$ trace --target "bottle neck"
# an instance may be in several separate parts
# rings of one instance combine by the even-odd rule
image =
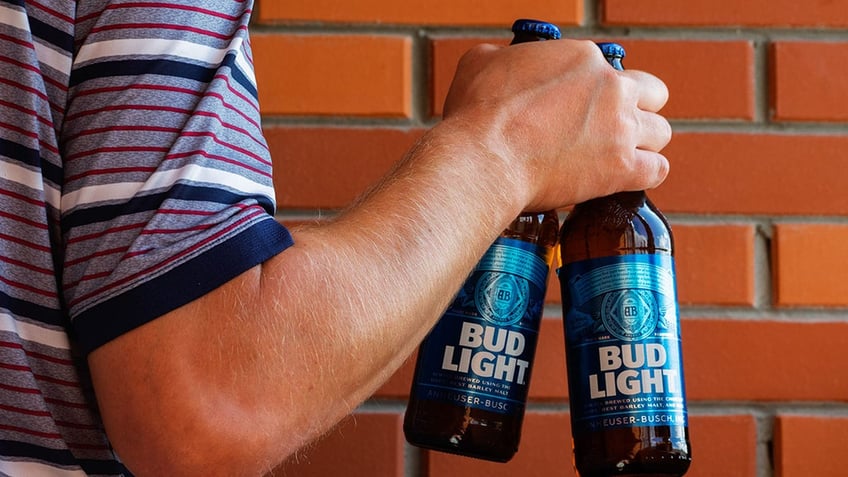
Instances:
[[[624,69],[622,62],[622,58],[617,56],[613,57],[609,57],[607,58],[608,62],[612,65],[614,69],[621,71],[625,70]]]
[[[650,202],[645,191],[623,191],[611,195],[593,199],[578,205],[584,205],[590,207],[608,203],[616,204],[616,206],[623,207],[627,209],[634,210],[641,208]]]
[[[527,32],[520,32],[516,33],[510,44],[513,45],[521,43],[533,42],[538,41],[546,41],[550,39],[547,37]]]

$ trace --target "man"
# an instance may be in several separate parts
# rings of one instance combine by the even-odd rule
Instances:
[[[273,220],[270,161],[261,131],[246,31],[252,2],[229,0],[154,3],[58,0],[48,3],[19,0],[0,3],[0,48],[4,72],[0,84],[0,428],[0,472],[11,475],[258,475],[272,468],[349,413],[393,373],[433,325],[470,270],[501,230],[523,210],[544,210],[619,191],[655,187],[665,178],[669,164],[659,152],[671,138],[668,122],[656,113],[667,100],[666,86],[648,73],[612,70],[591,42],[562,41],[473,49],[462,59],[446,102],[444,120],[426,134],[378,185],[330,223],[288,231]]]

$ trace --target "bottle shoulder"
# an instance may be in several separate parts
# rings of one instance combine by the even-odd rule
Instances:
[[[556,244],[558,239],[559,223],[558,215],[556,211],[552,210],[537,213],[533,212],[524,213],[518,216],[502,233],[501,237],[517,239],[544,247],[549,248],[553,248]]]
[[[563,225],[560,236],[560,243],[562,258],[565,263],[599,257],[632,254],[664,254],[673,255],[673,238],[671,230],[666,219],[643,192],[616,194],[579,204],[568,215]]]

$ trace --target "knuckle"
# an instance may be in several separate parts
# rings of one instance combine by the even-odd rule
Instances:
[[[598,57],[602,59],[603,57],[600,50],[598,46],[594,41],[590,40],[578,39],[573,40],[569,40],[573,43],[575,49],[580,50],[585,54],[590,54]]]
[[[477,44],[468,49],[460,58],[460,64],[475,63],[493,52],[498,50],[501,47],[486,43],[480,43],[482,44]]]

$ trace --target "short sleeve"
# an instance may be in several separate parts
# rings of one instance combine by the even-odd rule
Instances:
[[[262,131],[248,35],[249,2],[220,0],[201,2],[180,0],[168,2],[78,2],[74,56],[64,117],[60,118],[63,184],[61,201],[62,287],[78,342],[86,353],[124,333],[197,298],[277,254],[292,244],[290,233],[274,219],[274,194],[270,156]]]

